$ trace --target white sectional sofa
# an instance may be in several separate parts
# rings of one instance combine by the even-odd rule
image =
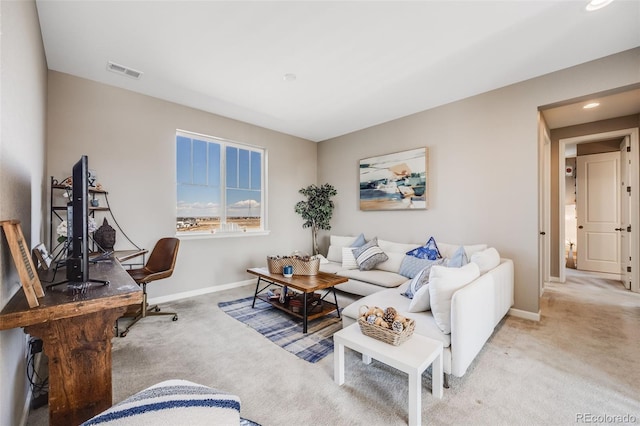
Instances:
[[[510,259],[501,259],[497,251],[482,244],[463,246],[438,242],[437,246],[443,259],[437,262],[430,268],[429,283],[411,299],[404,295],[413,283],[408,276],[406,264],[415,260],[406,258],[406,253],[419,247],[419,244],[407,244],[378,240],[378,246],[389,259],[376,265],[373,270],[363,271],[341,260],[345,246],[348,250],[356,237],[332,236],[326,262],[321,263],[321,271],[335,273],[349,278],[349,282],[336,286],[339,290],[365,296],[343,309],[343,328],[357,322],[361,306],[393,307],[401,314],[416,321],[414,332],[444,342],[444,372],[459,377],[463,376],[498,324],[514,303],[514,266]],[[447,267],[448,259],[452,259],[463,252],[468,263],[458,268]]]

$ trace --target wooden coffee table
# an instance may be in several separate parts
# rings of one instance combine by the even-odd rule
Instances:
[[[307,333],[307,329],[308,321],[325,316],[333,312],[337,312],[337,319],[341,319],[341,316],[334,286],[348,281],[348,279],[335,274],[320,272],[316,275],[307,276],[303,275],[294,275],[289,278],[277,273],[270,273],[267,268],[251,268],[246,271],[258,277],[252,307],[255,307],[255,300],[259,299],[271,304],[273,306],[303,320],[303,333]],[[267,295],[262,293],[273,285],[280,287],[288,287],[304,294],[303,300],[302,313],[295,312],[285,303],[281,303],[276,299],[270,299]],[[307,303],[307,294],[317,292],[315,291],[325,290],[325,294],[321,296],[322,304],[322,310],[318,312],[309,313]],[[325,301],[328,294],[333,294],[334,302]],[[262,288],[260,287],[263,280],[265,284]]]

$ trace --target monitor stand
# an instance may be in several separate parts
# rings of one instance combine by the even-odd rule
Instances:
[[[75,285],[79,285],[95,283],[103,285],[109,285],[111,281],[107,280],[89,279],[86,281],[76,281],[66,280],[56,283],[51,284],[46,286],[47,289],[55,287],[64,284]]]

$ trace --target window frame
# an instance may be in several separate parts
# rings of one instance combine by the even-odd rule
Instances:
[[[174,137],[174,146],[176,154],[174,165],[176,174],[175,183],[176,209],[174,217],[175,235],[182,239],[221,238],[256,236],[269,234],[267,215],[268,186],[267,182],[268,172],[268,150],[264,147],[223,138],[181,129],[176,129]],[[227,230],[223,231],[219,229],[208,231],[178,231],[176,224],[178,217],[178,187],[180,183],[178,179],[178,170],[177,145],[179,136],[220,145],[220,174],[219,178],[220,198],[220,222],[225,223],[227,219],[227,191],[234,188],[227,187],[227,147],[245,150],[252,152],[259,152],[261,156],[261,176],[260,189],[261,195],[260,210],[261,228],[232,231]],[[206,166],[207,170],[210,170],[210,166]]]

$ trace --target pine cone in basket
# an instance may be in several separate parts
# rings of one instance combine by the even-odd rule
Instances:
[[[388,323],[390,325],[392,325],[397,314],[397,311],[392,307],[387,307],[384,312],[383,317],[384,321]]]
[[[392,326],[393,331],[399,333],[401,333],[404,329],[404,324],[400,321],[396,321],[393,321]]]

